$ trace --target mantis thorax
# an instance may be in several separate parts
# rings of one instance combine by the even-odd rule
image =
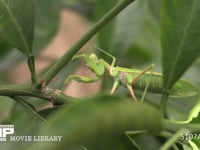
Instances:
[[[116,77],[118,76],[119,72],[116,68],[110,68],[109,73],[110,71],[111,76]]]

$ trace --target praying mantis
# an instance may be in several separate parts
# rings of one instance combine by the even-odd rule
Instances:
[[[137,89],[144,90],[144,94],[145,94],[147,90],[153,93],[160,94],[163,92],[162,89],[162,74],[155,72],[151,72],[150,70],[156,65],[152,64],[149,66],[142,70],[133,69],[124,67],[117,66],[116,63],[116,58],[107,52],[97,47],[95,48],[111,58],[112,60],[111,64],[110,64],[103,59],[102,58],[98,58],[96,54],[93,53],[89,55],[84,53],[80,54],[74,56],[73,59],[76,59],[81,58],[85,60],[87,66],[95,73],[95,77],[90,78],[90,77],[83,76],[77,75],[69,75],[65,81],[64,82],[63,90],[69,82],[70,80],[74,80],[80,82],[86,83],[90,83],[98,81],[104,74],[107,71],[109,74],[114,80],[114,82],[110,92],[111,95],[115,92],[118,86],[121,85],[127,88],[131,96],[134,101],[138,102],[138,100],[135,95],[134,89]],[[185,80],[179,80],[174,86],[170,92],[171,95],[182,97],[192,96],[196,94],[198,90],[198,88],[189,82]],[[185,91],[185,87],[190,90]],[[142,101],[143,101],[144,96],[143,94],[141,102]]]
[[[73,59],[82,58],[86,61],[86,65],[95,73],[95,77],[91,78],[83,76],[77,75],[71,75],[65,80],[64,85],[64,86],[69,83],[70,80],[75,80],[79,82],[87,83],[91,83],[97,81],[102,77],[105,72],[106,70],[114,80],[114,82],[112,88],[110,92],[111,95],[115,92],[117,88],[120,84],[124,86],[128,89],[133,100],[137,102],[138,101],[135,95],[132,85],[134,85],[136,81],[140,79],[145,73],[154,67],[154,64],[151,65],[143,70],[135,76],[135,74],[134,76],[135,70],[133,69],[117,66],[115,66],[116,62],[116,58],[110,54],[103,50],[99,48],[96,48],[100,51],[112,58],[112,60],[111,64],[110,64],[103,59],[97,57],[96,54],[93,53],[89,55],[84,53],[74,56]]]

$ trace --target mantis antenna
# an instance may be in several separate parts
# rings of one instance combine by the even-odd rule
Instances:
[[[96,46],[95,47],[95,48],[108,56],[112,58],[111,68],[113,68],[116,62],[116,58],[107,52],[100,48]]]

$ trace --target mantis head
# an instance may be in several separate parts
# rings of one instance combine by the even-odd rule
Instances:
[[[93,53],[89,55],[89,59],[94,60],[92,61],[97,61],[98,60],[98,56],[97,58],[96,54]]]

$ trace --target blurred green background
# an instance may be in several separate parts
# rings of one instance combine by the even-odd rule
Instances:
[[[105,50],[117,58],[117,65],[132,68],[142,69],[153,63],[157,66],[152,71],[162,72],[161,63],[160,29],[160,14],[161,0],[140,0],[132,4],[109,24],[89,43],[87,47],[83,48],[85,52],[89,53],[94,51],[101,57],[111,62],[109,58],[95,49],[95,45]],[[55,60],[59,58],[68,48],[100,18],[114,6],[118,2],[115,0],[43,0],[35,0],[36,7],[35,8],[35,25],[34,48],[34,53],[38,58],[38,62],[36,67],[41,74]],[[0,39],[0,83],[22,83],[27,81],[30,76],[26,67],[25,58],[22,54],[11,47],[2,39]],[[20,135],[31,135],[37,132],[37,127],[41,124],[36,120],[34,121],[33,117],[24,109],[20,105],[5,97],[0,97],[0,124],[4,123],[15,124],[19,130],[15,133],[20,133]],[[168,105],[168,111],[170,119],[179,120],[187,120],[191,111],[200,107],[200,105],[195,97],[189,100],[185,99],[171,98]],[[51,87],[61,87],[64,79],[67,75],[72,74],[78,66],[78,62],[71,62],[60,74],[56,77],[59,79],[51,83]],[[200,70],[200,60],[198,59],[188,71],[184,74],[184,78],[189,80],[200,86],[200,80],[199,76]],[[101,88],[104,91],[109,91],[111,84],[108,75],[103,78],[102,84],[98,85],[97,89]],[[145,98],[151,103],[160,104],[160,96],[148,93]],[[45,102],[35,98],[31,100],[38,110],[49,105]],[[116,94],[118,95],[127,96],[128,92],[123,88],[119,88]],[[8,145],[4,144],[1,148],[12,149],[15,145],[17,143]],[[75,20],[72,20],[77,17],[76,23],[81,23],[75,27],[71,23]],[[155,137],[148,136],[148,140],[156,142]],[[141,141],[145,139],[139,137],[138,140]],[[23,148],[24,144],[17,144]],[[141,91],[136,93],[141,96]],[[89,95],[93,93],[81,94],[84,95]],[[24,124],[26,127],[24,130]]]

